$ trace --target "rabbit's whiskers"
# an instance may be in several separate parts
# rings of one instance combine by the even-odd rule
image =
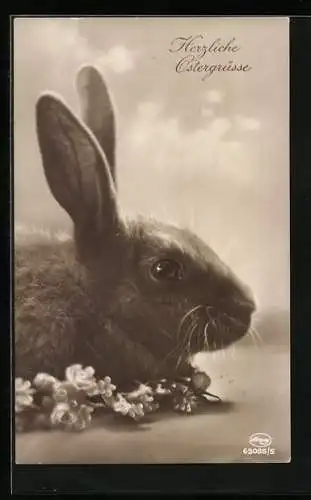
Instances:
[[[178,343],[178,347],[184,348],[190,355],[191,351],[191,345],[195,335],[198,346],[198,352],[202,350],[210,350],[215,351],[219,349],[223,351],[225,345],[219,334],[220,347],[216,346],[218,342],[216,338],[209,334],[209,328],[211,328],[219,333],[228,331],[228,328],[222,323],[220,315],[216,316],[214,307],[200,304],[190,309],[183,317],[180,323],[178,334],[178,338],[183,337],[182,344]],[[233,325],[236,319],[228,315],[224,314],[222,315],[229,317]],[[202,326],[202,311],[207,317]],[[189,325],[185,328],[186,321],[189,321]],[[199,341],[201,336],[203,344]],[[202,333],[200,336],[200,330]]]
[[[260,344],[265,344],[265,343],[262,337],[256,328],[252,326],[249,329],[249,331],[251,331],[256,339],[258,340]]]
[[[209,346],[208,335],[208,328],[210,324],[209,319],[205,324],[203,332],[204,336],[204,349],[208,350]]]
[[[194,333],[197,329],[198,328],[198,324],[195,322],[192,326],[188,331],[187,336],[187,344],[186,348],[188,353],[190,354],[191,352],[191,343]]]
[[[185,336],[181,338],[179,334],[180,332],[179,330],[177,337],[177,343],[175,347],[167,353],[163,360],[162,359],[161,365],[165,364],[169,357],[173,357],[176,354],[178,354],[178,359],[176,368],[178,366],[182,360],[183,355],[185,352],[185,345],[187,337],[187,333]],[[188,331],[190,329],[193,322],[193,318],[187,330]]]
[[[257,348],[259,347],[258,342],[258,340],[253,330],[251,329],[249,329],[248,332],[248,334],[254,346]]]
[[[195,316],[191,318],[191,321],[185,333],[185,334],[181,340],[182,341],[177,343],[177,349],[180,353],[178,357],[176,365],[176,369],[177,369],[181,362],[185,356],[185,353],[187,358],[191,353],[190,344],[191,346],[191,339],[194,333],[198,326],[197,321]]]
[[[203,305],[197,305],[189,310],[183,317],[180,322],[180,324],[178,330],[178,336],[179,336],[185,323],[189,317],[192,322],[195,313],[203,310],[205,306]]]

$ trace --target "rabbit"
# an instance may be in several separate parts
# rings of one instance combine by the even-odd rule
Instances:
[[[36,105],[36,131],[44,172],[50,191],[57,202],[69,215],[73,223],[73,237],[65,241],[52,240],[15,246],[15,376],[31,379],[39,372],[46,372],[58,378],[63,377],[66,367],[71,364],[80,364],[93,367],[98,376],[110,376],[115,383],[124,388],[133,380],[145,381],[172,376],[189,376],[193,371],[191,357],[198,352],[224,349],[244,336],[249,329],[256,306],[252,290],[240,280],[207,244],[189,230],[140,216],[133,220],[121,215],[117,191],[115,143],[116,139],[114,106],[105,81],[96,67],[84,65],[77,73],[76,83],[81,109],[81,120],[58,95],[46,91],[39,96]]]

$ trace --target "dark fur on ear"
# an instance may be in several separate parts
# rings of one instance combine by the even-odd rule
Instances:
[[[108,246],[110,239],[118,233],[120,226],[115,188],[106,156],[93,135],[64,103],[61,99],[51,93],[40,96],[36,108],[37,134],[45,174],[52,194],[73,220],[79,249],[82,254],[87,254],[88,250],[93,250],[98,247],[98,243],[102,237]]]
[[[83,66],[78,73],[76,82],[80,103],[82,120],[94,134],[106,156],[111,175],[116,186],[115,153],[115,122],[114,109],[108,89],[105,82],[97,69],[92,66]]]

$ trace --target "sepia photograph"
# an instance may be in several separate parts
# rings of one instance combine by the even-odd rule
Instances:
[[[290,382],[290,279],[289,18],[283,17],[16,17],[13,22],[12,61],[14,216],[13,376],[15,380],[14,449],[16,464],[119,464],[282,463],[291,461]]]

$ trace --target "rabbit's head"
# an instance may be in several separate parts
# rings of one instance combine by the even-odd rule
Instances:
[[[121,217],[116,194],[115,153],[115,125],[113,108],[107,88],[98,71],[92,67],[83,67],[78,74],[77,86],[81,104],[82,121],[56,96],[47,92],[38,99],[36,111],[38,140],[46,176],[51,191],[57,201],[68,213],[74,224],[75,243],[79,262],[86,270],[92,284],[92,300],[96,306],[102,307],[107,317],[112,318],[131,340],[143,345],[160,360],[169,355],[182,358],[200,351],[221,349],[241,338],[248,330],[255,307],[251,292],[203,241],[190,231],[147,219],[127,220]]]

